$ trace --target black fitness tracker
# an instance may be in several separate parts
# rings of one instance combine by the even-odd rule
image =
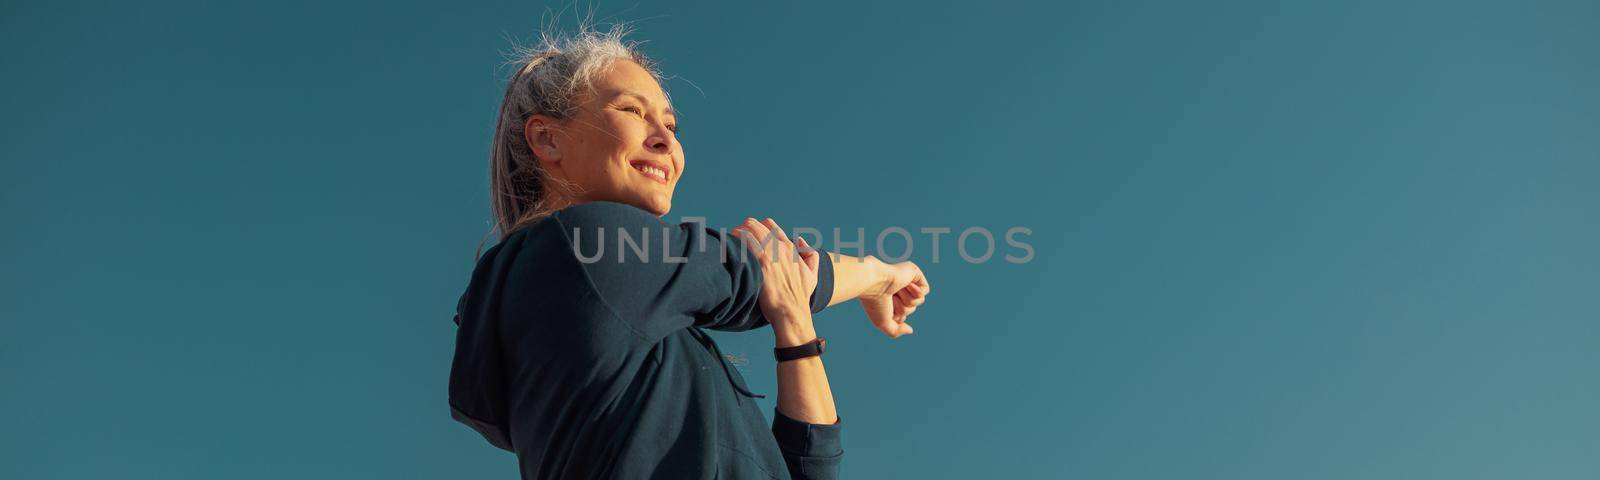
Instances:
[[[774,348],[775,359],[779,362],[794,360],[814,356],[818,356],[822,354],[825,348],[826,340],[820,336],[815,339],[807,343],[792,347]]]

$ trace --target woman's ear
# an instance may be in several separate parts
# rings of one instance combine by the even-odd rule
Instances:
[[[524,133],[525,141],[540,162],[544,164],[560,163],[560,152],[555,139],[555,131],[559,126],[555,118],[542,114],[537,114],[530,117],[524,125]]]

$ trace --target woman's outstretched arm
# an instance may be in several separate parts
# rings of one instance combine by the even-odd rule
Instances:
[[[856,257],[829,251],[828,255],[835,272],[835,285],[829,307],[854,299],[871,292],[881,291],[887,288],[884,284],[888,281],[885,263],[873,256]]]
[[[917,265],[909,261],[891,264],[882,261],[873,256],[857,257],[831,252],[827,252],[833,268],[834,287],[829,306],[859,298],[869,318],[875,326],[891,337],[913,333],[912,327],[905,322],[931,291],[930,285]]]

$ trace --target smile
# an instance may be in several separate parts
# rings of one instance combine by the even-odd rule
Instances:
[[[669,179],[666,169],[656,164],[646,161],[635,161],[631,163],[633,169],[639,172],[643,175],[661,184],[669,184]]]

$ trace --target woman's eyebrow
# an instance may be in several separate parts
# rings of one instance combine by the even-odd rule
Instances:
[[[617,93],[616,96],[630,96],[638,99],[648,105],[654,105],[650,98],[631,90],[622,90]],[[664,110],[667,115],[676,116],[675,112],[669,104]]]

